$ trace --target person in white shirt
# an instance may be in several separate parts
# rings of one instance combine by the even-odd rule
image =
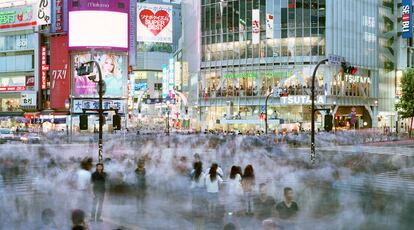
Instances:
[[[73,208],[80,208],[84,210],[89,210],[89,206],[90,200],[89,202],[90,195],[89,195],[91,187],[91,174],[89,164],[86,160],[83,160],[80,165],[80,170],[79,168],[76,172],[76,189],[75,193],[76,197],[75,202],[76,202]]]
[[[243,194],[243,190],[241,182],[242,180],[240,169],[240,167],[234,165],[231,169],[229,179],[227,185],[227,208],[229,212],[235,212],[240,211],[242,206],[241,201]]]
[[[208,174],[205,179],[205,182],[207,194],[209,201],[209,213],[212,214],[214,213],[217,207],[219,200],[218,191],[219,193],[219,187],[223,181],[220,175],[219,176],[217,172],[217,168],[213,165],[210,169]]]
[[[194,161],[193,169],[191,173],[191,185],[190,185],[192,197],[192,204],[193,224],[195,229],[202,229],[204,224],[204,220],[203,216],[207,215],[206,214],[206,210],[202,208],[204,207],[202,206],[206,203],[205,188],[205,174],[203,173],[202,166],[202,162],[200,161],[196,161],[195,163]]]

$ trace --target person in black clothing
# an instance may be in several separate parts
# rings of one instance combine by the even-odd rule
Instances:
[[[146,191],[147,187],[146,182],[146,175],[145,164],[144,160],[139,160],[137,167],[135,171],[136,179],[136,191],[137,211],[140,212],[144,212],[144,203],[146,195]]]
[[[293,189],[289,187],[285,187],[287,188],[284,188],[284,194],[285,200],[277,204],[276,209],[278,211],[278,215],[280,219],[287,220],[291,219],[295,217],[296,217],[297,213],[299,210],[297,203],[294,201],[293,200],[294,198],[293,193]]]
[[[87,230],[88,228],[87,224],[85,222],[85,214],[82,210],[78,209],[74,209],[76,210],[73,210],[71,215],[72,223],[72,230]]]
[[[259,185],[260,193],[258,196],[253,199],[254,208],[254,212],[255,216],[258,220],[262,221],[268,218],[274,217],[274,211],[276,206],[276,202],[274,198],[270,196],[267,195],[266,186],[267,185],[263,183]]]
[[[96,163],[96,171],[92,174],[91,178],[93,185],[93,196],[94,194],[93,202],[92,211],[91,215],[92,221],[97,221],[101,222],[102,221],[101,216],[105,192],[105,185],[107,174],[103,171],[104,167],[102,163],[98,163],[97,165]]]

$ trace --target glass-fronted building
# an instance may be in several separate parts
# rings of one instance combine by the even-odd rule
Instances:
[[[381,55],[383,48],[380,34],[387,22],[380,16],[384,11],[384,5],[375,0],[360,1],[356,0],[345,1],[323,0],[240,0],[234,1],[202,0],[201,14],[201,71],[199,77],[199,99],[201,118],[205,125],[202,129],[234,129],[243,130],[264,128],[265,97],[273,92],[268,104],[269,128],[274,129],[310,129],[310,96],[311,77],[316,63],[332,54],[341,56],[359,69],[356,75],[344,74],[339,65],[324,65],[319,68],[316,77],[317,102],[318,108],[329,108],[335,116],[335,127],[340,128],[362,128],[376,126],[379,102],[378,96],[380,75],[384,68],[384,60]],[[352,119],[350,115],[352,111],[356,112],[356,118]],[[391,31],[393,36],[397,36],[397,32]]]

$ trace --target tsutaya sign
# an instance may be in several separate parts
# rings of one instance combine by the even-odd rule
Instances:
[[[312,102],[310,98],[310,96],[288,96],[286,97],[281,97],[280,100],[280,104],[285,105],[310,105]],[[325,104],[326,100],[327,99],[323,96],[317,96],[315,102],[315,104]]]

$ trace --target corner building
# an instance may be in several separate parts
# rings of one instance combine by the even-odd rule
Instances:
[[[389,64],[395,61],[396,57],[382,58],[383,49],[380,34],[387,22],[385,18],[381,16],[386,10],[379,7],[385,5],[376,0],[351,0],[345,1],[323,0],[241,0],[235,1],[201,0],[201,37],[202,52],[198,94],[200,107],[200,117],[205,129],[240,130],[257,130],[264,129],[265,98],[272,90],[277,93],[270,97],[268,104],[269,130],[310,129],[310,96],[311,77],[316,63],[332,54],[341,56],[359,69],[356,75],[347,75],[342,72],[340,66],[326,64],[320,67],[316,76],[317,108],[329,108],[335,116],[335,127],[339,129],[377,127],[379,82],[381,72],[389,73],[383,69],[395,70]],[[319,112],[317,127],[322,127],[322,116],[326,112]],[[350,119],[352,110],[356,112],[355,119]]]

